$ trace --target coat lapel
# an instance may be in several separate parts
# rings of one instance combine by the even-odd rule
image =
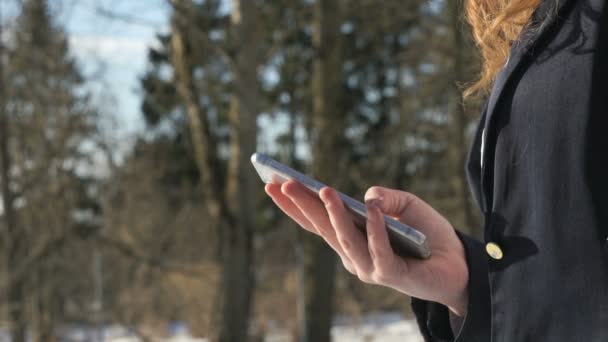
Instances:
[[[494,153],[485,153],[487,150],[494,149],[495,139],[495,132],[493,132],[493,118],[502,97],[505,89],[516,70],[521,67],[529,58],[533,53],[535,46],[548,34],[558,21],[562,15],[566,6],[576,0],[542,0],[542,3],[532,16],[532,21],[541,23],[538,27],[523,34],[519,41],[513,45],[510,56],[503,68],[496,78],[492,91],[488,101],[482,141],[483,147],[481,165],[481,180],[483,193],[487,189],[488,173],[487,165],[494,162],[488,159],[493,158]],[[485,208],[491,211],[491,193],[484,193]]]

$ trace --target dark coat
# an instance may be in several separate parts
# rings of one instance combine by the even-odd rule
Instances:
[[[537,23],[536,29],[526,29],[513,48],[510,59],[498,76],[481,118],[468,160],[467,173],[476,200],[484,214],[485,241],[478,241],[459,233],[465,247],[470,276],[468,313],[456,338],[450,328],[447,308],[436,303],[413,299],[411,303],[426,341],[531,342],[543,341],[608,342],[608,11],[607,0],[544,0],[532,19]],[[494,242],[502,249],[504,256],[501,260],[492,259],[486,252],[487,242]]]

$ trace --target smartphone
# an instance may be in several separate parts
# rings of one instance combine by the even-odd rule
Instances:
[[[419,231],[388,216],[384,215],[387,230],[390,242],[394,252],[398,255],[405,257],[414,257],[422,259],[427,259],[432,255],[425,235]],[[254,153],[251,157],[251,161],[257,172],[264,183],[272,183],[281,184],[290,180],[294,180],[301,184],[310,191],[314,195],[318,197],[319,192],[325,185],[277,161],[266,155],[259,153]],[[338,193],[343,202],[345,207],[352,214],[354,225],[364,233],[366,224],[367,213],[366,206],[362,203],[342,193]]]

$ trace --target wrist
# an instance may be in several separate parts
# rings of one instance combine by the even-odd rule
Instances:
[[[469,299],[469,271],[464,254],[464,249],[463,247],[462,256],[462,261],[457,264],[460,266],[455,268],[461,270],[454,275],[452,284],[455,285],[455,291],[451,292],[452,296],[444,301],[444,303],[452,313],[460,317],[466,317]]]
[[[460,242],[458,252],[459,257],[455,269],[460,271],[454,274],[454,280],[453,284],[456,285],[454,295],[445,302],[449,310],[455,315],[461,317],[465,317],[467,313],[469,298],[469,272],[464,247]]]
[[[450,304],[446,304],[446,305],[451,312],[455,315],[461,317],[465,317],[467,313],[468,301],[468,292],[466,288],[465,289],[461,295]]]

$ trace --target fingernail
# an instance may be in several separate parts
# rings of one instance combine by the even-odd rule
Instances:
[[[380,208],[378,206],[376,200],[372,200],[368,202],[366,202],[366,208],[368,212],[374,212]]]
[[[324,196],[319,196],[319,197],[326,206],[329,205],[330,201],[329,203],[329,200],[326,195]]]
[[[379,207],[380,204],[383,199],[384,198],[378,197],[380,198],[372,198],[365,201],[365,202],[368,206],[375,207]]]
[[[373,222],[377,220],[376,215],[376,211],[378,207],[375,205],[374,200],[370,200],[372,201],[366,202],[367,216],[368,223],[369,222]],[[373,238],[373,233],[371,229],[366,229],[366,233],[367,233],[369,239]]]

